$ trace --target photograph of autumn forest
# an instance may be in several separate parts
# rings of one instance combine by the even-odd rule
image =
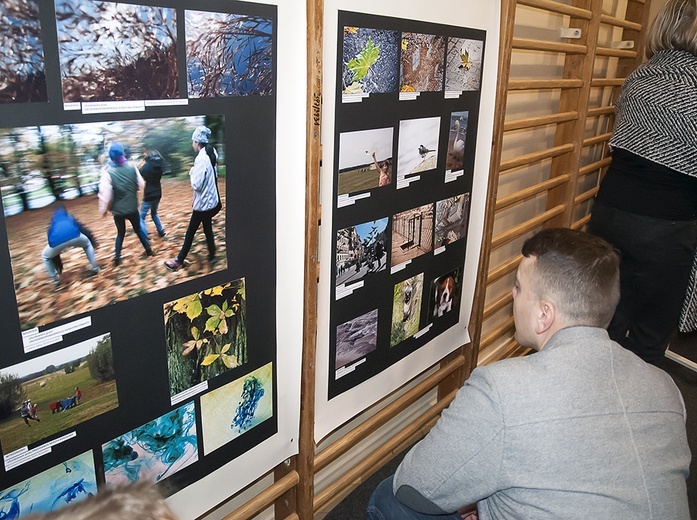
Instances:
[[[76,102],[150,100],[179,98],[178,81],[176,29],[176,10],[168,8],[99,1],[86,2],[79,0],[56,0],[56,15],[63,98],[64,102]]]
[[[196,278],[227,267],[226,250],[224,116],[217,115],[38,126],[0,129],[0,185],[17,303],[22,330],[50,323]],[[147,256],[130,223],[126,221],[126,234],[118,264],[114,263],[116,228],[111,212],[102,217],[98,205],[99,178],[109,162],[108,151],[111,142],[118,142],[123,146],[128,164],[140,165],[147,150],[157,150],[162,158],[161,196],[158,212],[165,234],[158,234],[148,214],[146,225],[153,256]],[[164,261],[173,259],[182,245],[191,214],[193,193],[188,172],[195,159],[191,136],[196,127],[204,124],[212,130],[211,143],[218,152],[218,188],[224,209],[212,219],[218,262],[213,264],[207,261],[206,241],[201,231],[194,237],[193,246],[181,269],[173,272],[165,268]],[[57,211],[66,211],[86,230],[92,244],[98,270],[94,268],[82,246],[67,247],[55,258],[46,258],[47,232]]]

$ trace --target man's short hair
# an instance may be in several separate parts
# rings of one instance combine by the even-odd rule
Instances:
[[[103,489],[95,496],[91,496],[78,502],[46,514],[34,514],[27,516],[25,520],[121,520],[125,519],[144,520],[177,520],[177,518],[168,507],[156,488],[150,483],[140,483],[135,485]]]
[[[538,298],[552,301],[569,325],[607,327],[619,301],[619,255],[615,249],[603,239],[581,231],[564,228],[550,228],[539,232],[524,243],[521,253],[526,257],[534,257],[536,261],[531,276],[532,290]]]

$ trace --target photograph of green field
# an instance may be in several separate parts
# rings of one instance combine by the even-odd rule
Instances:
[[[339,145],[338,195],[347,194],[385,186],[391,184],[392,161],[393,127],[340,133]]]
[[[118,403],[117,388],[112,359],[110,334],[106,334],[55,352],[0,370],[0,441],[3,455],[31,445],[117,407]]]

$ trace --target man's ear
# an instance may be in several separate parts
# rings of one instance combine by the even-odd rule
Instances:
[[[542,300],[537,304],[539,305],[535,331],[538,334],[543,334],[551,328],[556,319],[556,310],[554,304],[546,300]]]

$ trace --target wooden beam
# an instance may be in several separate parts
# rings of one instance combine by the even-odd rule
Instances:
[[[436,418],[450,403],[455,398],[456,390],[427,410],[419,417],[355,466],[345,472],[336,480],[316,495],[314,503],[314,510],[319,511],[337,495],[341,495],[346,488],[353,489],[362,483],[374,472],[388,462],[398,454],[419,439],[426,435],[433,425]]]
[[[566,209],[566,205],[561,205],[550,209],[516,226],[515,226],[496,236],[492,239],[491,248],[492,250],[497,248],[541,226],[553,218],[564,212]]]
[[[557,146],[544,150],[523,155],[501,162],[499,168],[502,173],[508,170],[532,164],[564,154],[571,152],[575,149],[575,145],[572,143],[568,143],[563,145]]]
[[[570,111],[568,112],[551,114],[508,121],[505,122],[503,131],[507,132],[515,130],[521,130],[576,120],[579,116],[578,112],[574,111]]]
[[[592,12],[586,9],[576,7],[551,0],[518,0],[518,4],[543,10],[566,15],[582,19],[590,20],[593,16]]]
[[[246,520],[253,517],[272,505],[274,501],[298,484],[300,480],[298,472],[290,472],[284,477],[273,484],[228,515],[223,518],[223,520]]]
[[[490,285],[504,276],[516,270],[519,264],[523,257],[520,253],[497,267],[489,271],[486,282],[488,286]]]
[[[566,175],[562,175],[557,177],[549,179],[529,187],[497,200],[496,205],[496,210],[497,212],[526,200],[528,200],[542,193],[559,186],[569,181],[570,176]]]
[[[298,454],[295,462],[300,479],[296,492],[296,512],[300,520],[312,520],[314,514],[313,507],[314,485],[314,455],[315,451],[314,430],[315,408],[315,376],[317,325],[317,282],[319,275],[318,249],[320,212],[319,191],[321,155],[322,75],[324,8],[324,0],[307,0],[307,84],[306,109],[309,116],[306,133],[305,246],[303,333],[302,369],[301,384],[301,403],[298,448]]]
[[[522,79],[518,80],[509,80],[508,85],[508,91],[523,90],[538,90],[561,89],[577,89],[583,87],[583,81],[576,79]]]
[[[549,52],[554,52],[578,54],[585,54],[588,48],[584,45],[550,41],[521,38],[513,38],[512,44],[514,49],[523,50],[531,50]]]

